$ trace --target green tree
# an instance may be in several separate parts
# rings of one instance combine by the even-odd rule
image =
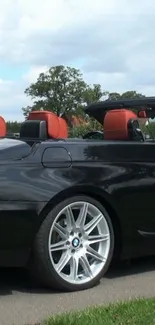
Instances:
[[[7,127],[7,133],[19,133],[20,131],[20,129],[21,123],[16,121],[8,121],[7,123],[6,121]]]
[[[76,115],[85,116],[83,109],[84,106],[89,104],[93,102],[101,100],[103,96],[108,93],[101,89],[101,85],[95,84],[92,86],[87,84],[83,79],[82,73],[77,69],[60,65],[60,66],[51,67],[46,73],[41,73],[38,78],[36,82],[31,84],[25,91],[25,94],[30,97],[34,101],[32,106],[27,106],[26,108],[22,108],[25,117],[33,110],[47,110],[55,112],[58,116],[62,116],[68,120],[72,115]]]
[[[108,100],[117,100],[121,99],[121,94],[120,94],[116,92],[112,93],[109,93],[108,96]]]
[[[23,112],[26,117],[30,111],[43,109],[44,110],[50,110],[54,112],[59,116],[63,115],[64,113],[68,115],[68,114],[72,113],[76,114],[81,113],[84,92],[86,91],[87,85],[84,81],[80,70],[69,67],[65,67],[61,65],[59,66],[52,67],[45,73],[41,73],[38,78],[36,82],[30,85],[30,87],[25,90],[26,95],[31,97],[31,99],[35,101],[32,107],[29,106],[25,108],[23,108]]]
[[[121,94],[117,93],[118,92],[114,93],[116,92],[112,93],[109,93],[108,98],[109,96],[109,100],[130,99],[142,98],[146,96],[142,95],[144,94],[138,93],[135,91],[127,91]]]
[[[108,93],[107,91],[103,91],[100,84],[93,84],[93,86],[87,85],[87,87],[83,95],[84,103],[88,105],[92,103],[93,102],[97,102],[103,99],[103,97],[107,95]]]
[[[128,99],[133,98],[134,99],[139,98],[143,98],[146,96],[142,95],[144,94],[138,93],[135,91],[128,91],[124,92],[121,96],[122,99]]]

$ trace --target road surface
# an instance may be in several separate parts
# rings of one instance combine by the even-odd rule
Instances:
[[[33,325],[47,317],[53,313],[68,311],[73,309],[77,309],[96,304],[103,304],[120,300],[128,299],[140,296],[155,296],[155,257],[132,262],[131,265],[129,265],[122,263],[110,269],[106,276],[99,285],[92,289],[86,291],[73,293],[57,293],[46,290],[33,283],[26,273],[20,270],[0,270],[0,325]]]

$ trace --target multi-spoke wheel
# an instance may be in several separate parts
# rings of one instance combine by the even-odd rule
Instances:
[[[54,285],[61,289],[71,291],[85,289],[91,287],[97,283],[106,271],[111,261],[114,245],[114,237],[112,225],[109,216],[103,207],[95,200],[91,198],[83,196],[76,196],[62,202],[51,211],[43,223],[36,239],[35,248],[35,258],[37,262],[37,271],[43,281],[50,286]]]

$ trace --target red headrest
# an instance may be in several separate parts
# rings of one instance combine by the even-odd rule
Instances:
[[[6,135],[6,124],[4,119],[0,116],[0,137],[5,137]]]
[[[59,117],[59,138],[68,138],[68,127],[66,122],[63,118]]]
[[[111,110],[106,113],[104,120],[104,139],[107,140],[124,140],[128,139],[128,123],[130,119],[137,119],[137,115],[133,112],[129,110],[125,109],[121,109],[123,110]]]
[[[147,115],[145,111],[143,110],[138,112],[138,117],[141,118],[147,118]]]
[[[48,136],[51,138],[67,138],[68,136],[68,129],[67,124],[64,119],[61,118],[52,112],[48,111],[33,111],[29,114],[28,119],[29,120],[43,120],[47,122],[47,128]]]

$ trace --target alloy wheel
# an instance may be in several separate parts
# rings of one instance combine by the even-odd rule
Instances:
[[[83,201],[77,201],[66,206],[57,214],[50,230],[48,241],[48,250],[51,262],[54,269],[61,278],[71,284],[83,284],[88,282],[95,278],[102,270],[108,258],[110,249],[110,230],[104,214],[93,204]]]

